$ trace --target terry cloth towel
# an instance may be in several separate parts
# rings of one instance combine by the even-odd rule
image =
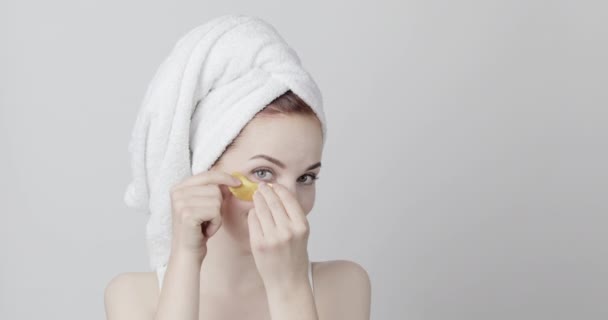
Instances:
[[[303,68],[299,57],[270,24],[260,18],[239,14],[231,14],[215,18],[189,31],[179,39],[170,53],[158,68],[149,84],[134,125],[128,149],[131,156],[132,179],[126,188],[124,200],[128,207],[144,211],[148,216],[146,227],[146,241],[151,268],[157,272],[160,284],[169,259],[171,246],[172,218],[170,195],[171,188],[188,177],[209,169],[230,143],[253,117],[270,102],[290,89],[314,110],[322,125],[323,146],[328,135],[320,90],[308,72]]]

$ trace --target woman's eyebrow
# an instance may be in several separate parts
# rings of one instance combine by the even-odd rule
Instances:
[[[286,166],[280,161],[276,159],[269,156],[263,154],[259,154],[250,158],[250,159],[261,158],[266,159],[266,160],[275,164],[280,167],[280,168],[285,169]],[[318,167],[321,167],[321,162],[319,162],[317,163],[312,165],[307,168],[306,171],[314,169]]]

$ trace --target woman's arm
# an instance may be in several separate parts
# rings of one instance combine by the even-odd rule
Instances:
[[[200,254],[192,253],[178,250],[171,254],[167,267],[164,279],[165,279],[161,290],[154,320],[199,320],[199,312],[200,270],[204,256]]]
[[[142,294],[142,289],[149,280],[144,280],[135,273],[123,273],[112,279],[105,289],[104,297],[106,320],[163,320],[167,319],[176,320],[198,320],[199,310],[199,287],[200,269],[204,257],[195,253],[189,253],[176,251],[175,254],[171,253],[165,274],[164,283],[156,306],[150,307],[150,298]],[[151,312],[152,307],[156,307],[155,311]]]
[[[333,305],[326,315],[320,317],[320,320],[369,320],[371,312],[371,283],[369,275],[363,267],[354,261],[342,260],[338,260],[335,270],[336,270],[331,284],[335,289],[336,294],[334,295]]]
[[[145,276],[138,272],[125,272],[114,277],[106,286],[104,294],[104,299],[106,319],[111,320],[120,320],[124,319],[139,320],[150,320],[152,317],[149,311],[150,308],[146,308],[147,302],[150,298],[143,294],[142,290],[146,289],[147,283],[149,283],[149,277]]]
[[[363,267],[354,261],[344,260],[334,260],[319,265],[316,271],[315,297],[317,302],[317,308],[319,316],[319,320],[369,320],[371,311],[371,284],[369,275]]]
[[[267,293],[270,315],[271,320],[319,320],[319,319],[311,287],[307,277],[293,284],[286,284],[281,287],[267,288]]]

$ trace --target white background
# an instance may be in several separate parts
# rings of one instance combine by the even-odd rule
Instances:
[[[313,1],[1,1],[0,10],[0,319],[104,319],[103,291],[109,280],[121,272],[149,271],[144,238],[146,216],[129,210],[121,200],[130,176],[128,139],[148,81],[179,37],[192,28],[224,13],[254,14],[270,22],[296,51],[323,91],[329,131],[315,208],[309,217],[312,230],[309,249],[312,261],[346,259],[358,262],[368,271],[372,282],[372,320],[405,319],[453,320],[458,319],[608,319],[608,122],[608,6],[605,1]]]

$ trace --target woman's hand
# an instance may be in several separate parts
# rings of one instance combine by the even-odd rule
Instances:
[[[221,207],[223,200],[223,194],[219,185],[222,184],[235,187],[241,184],[240,180],[222,171],[213,170],[203,172],[189,177],[171,189],[172,219],[172,252],[184,252],[205,257],[207,248],[206,244],[208,239],[215,234],[220,227],[222,222]]]
[[[308,271],[309,259],[307,249],[309,226],[306,216],[294,195],[286,188],[278,184],[272,184],[272,188],[262,181],[253,197],[254,208],[250,209],[248,215],[248,221],[251,247],[255,263],[267,289],[287,289],[299,285],[303,282],[308,283]]]

